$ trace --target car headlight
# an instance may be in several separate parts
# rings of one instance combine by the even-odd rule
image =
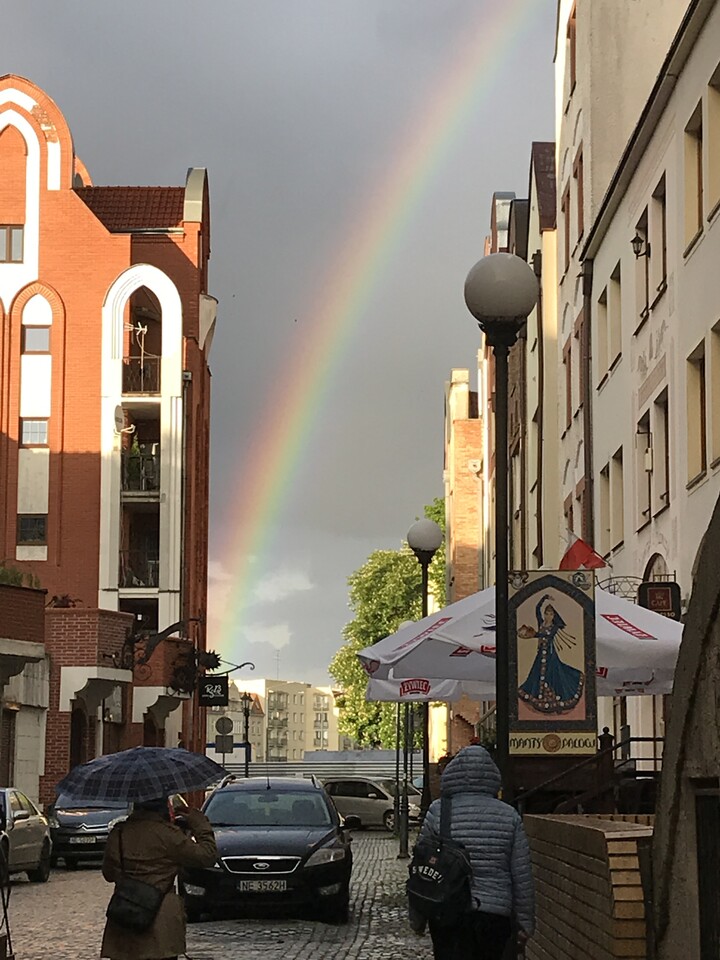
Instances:
[[[51,814],[48,818],[48,823],[50,827],[56,829],[60,826],[58,821],[56,817]]]
[[[342,847],[325,847],[318,850],[312,854],[306,863],[306,867],[311,867],[330,863],[342,860],[346,857],[346,849]]]
[[[108,831],[112,830],[119,823],[123,822],[127,819],[127,815],[122,815],[111,820],[108,824]]]

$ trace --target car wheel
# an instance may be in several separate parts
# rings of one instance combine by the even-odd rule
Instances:
[[[28,877],[31,882],[40,883],[45,883],[49,880],[51,865],[51,849],[49,843],[46,842],[43,846],[39,862],[37,868],[27,871]]]
[[[65,868],[72,871],[77,870],[79,866],[79,860],[74,857],[64,857]]]
[[[392,833],[395,831],[395,816],[394,811],[390,810],[386,811],[383,817],[383,824],[386,830]]]

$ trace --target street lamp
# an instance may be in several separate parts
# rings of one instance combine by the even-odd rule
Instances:
[[[422,574],[422,619],[428,616],[428,570],[433,557],[441,545],[443,538],[443,533],[438,524],[429,519],[420,519],[412,525],[407,534],[407,542],[420,563]],[[422,703],[422,756],[423,782],[421,804],[421,814],[425,814],[431,802],[430,785],[429,738],[429,703]]]
[[[475,317],[495,355],[495,530],[496,634],[496,685],[497,757],[504,788],[504,797],[509,803],[512,799],[512,787],[509,763],[509,653],[508,620],[508,353],[538,300],[538,281],[531,267],[521,258],[509,253],[497,253],[486,256],[475,264],[467,275],[464,291],[466,304],[471,314]]]
[[[249,729],[249,719],[254,700],[251,694],[245,692],[240,696],[244,718],[244,731],[245,753],[245,778],[249,778],[249,756],[250,752]]]

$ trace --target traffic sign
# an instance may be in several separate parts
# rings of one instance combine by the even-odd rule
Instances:
[[[218,734],[230,734],[233,730],[233,722],[231,718],[227,716],[220,716],[215,723],[215,728]]]
[[[216,752],[224,754],[232,754],[234,750],[234,744],[232,734],[218,734],[215,739],[215,746]]]

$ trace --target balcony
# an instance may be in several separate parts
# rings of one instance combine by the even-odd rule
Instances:
[[[268,728],[272,728],[283,729],[287,728],[288,724],[288,718],[272,717],[268,717]]]
[[[140,549],[136,550],[121,551],[120,556],[119,583],[120,588],[157,588],[159,584],[159,557],[154,553],[147,550]]]
[[[160,486],[160,443],[139,443],[123,453],[121,463],[121,480],[123,493],[158,493]]]
[[[160,394],[161,370],[161,357],[146,354],[142,357],[123,357],[123,394]]]

